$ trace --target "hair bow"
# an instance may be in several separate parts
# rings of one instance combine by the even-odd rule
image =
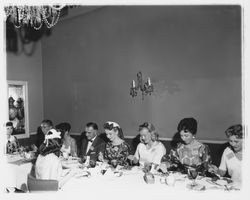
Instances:
[[[117,127],[120,128],[119,124],[115,122],[107,121],[106,123],[110,124],[108,125],[113,125],[113,127]]]
[[[48,133],[52,133],[53,134],[49,134],[45,135],[45,137],[44,144],[45,142],[47,147],[48,145],[48,140],[50,139],[59,138],[60,140],[61,136],[61,132],[59,131],[54,130],[56,129],[51,129],[51,131],[50,129]]]

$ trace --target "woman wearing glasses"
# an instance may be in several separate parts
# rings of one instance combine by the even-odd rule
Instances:
[[[104,152],[100,152],[99,156],[99,160],[102,161],[107,161],[108,163],[113,165],[114,167],[118,165],[124,166],[128,165],[127,158],[130,152],[130,148],[128,144],[124,141],[124,138],[122,130],[120,126],[115,122],[111,122],[109,121],[104,124],[104,128],[106,135],[109,140],[110,141],[106,144]]]
[[[197,121],[193,118],[183,118],[178,125],[177,129],[182,141],[178,143],[176,149],[171,149],[170,153],[169,155],[165,155],[162,159],[162,163],[160,167],[162,171],[166,171],[168,167],[178,171],[180,171],[187,172],[187,171],[189,167],[193,167],[197,169],[197,171],[201,172],[204,176],[208,168],[208,165],[211,161],[210,152],[208,146],[200,142],[196,139],[197,125]]]
[[[135,153],[134,156],[132,155],[129,156],[129,159],[135,164],[139,163],[141,166],[145,166],[150,164],[154,164],[159,165],[163,156],[166,154],[166,150],[163,144],[159,141],[158,140],[158,134],[156,133],[154,125],[150,123],[146,122],[139,126],[140,140],[141,141],[138,145]]]

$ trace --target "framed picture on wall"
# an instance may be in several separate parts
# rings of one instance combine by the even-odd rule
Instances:
[[[28,83],[25,81],[8,81],[8,106],[9,114],[8,118],[13,124],[14,129],[13,131],[13,135],[14,135],[18,138],[24,138],[29,137],[29,128],[28,107]]]

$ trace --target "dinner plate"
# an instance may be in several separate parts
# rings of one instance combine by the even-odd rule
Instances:
[[[76,173],[75,178],[89,177],[91,176],[91,173],[88,171],[80,171]]]
[[[70,160],[72,161],[66,160],[68,161],[62,161],[62,164],[63,168],[77,168],[81,166],[81,164],[76,160]]]
[[[206,188],[204,185],[196,183],[195,185],[189,184],[187,184],[187,188],[192,190],[199,191],[205,190]]]

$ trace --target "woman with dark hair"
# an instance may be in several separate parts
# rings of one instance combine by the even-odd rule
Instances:
[[[109,140],[110,141],[106,144],[105,149],[103,153],[101,151],[99,154],[99,160],[102,161],[106,161],[110,164],[115,165],[119,165],[124,166],[128,165],[127,158],[130,152],[130,148],[128,144],[124,141],[124,138],[122,130],[120,126],[115,122],[111,122],[109,121],[104,124],[104,128],[106,135]]]
[[[59,160],[61,146],[62,144],[61,137],[61,133],[55,130],[56,129],[51,129],[47,134],[45,137],[44,143],[40,145],[39,150],[39,154],[36,161],[35,166],[35,176],[37,179],[58,180],[59,182],[59,187],[61,187],[68,179],[69,178],[75,174],[74,170],[71,170],[69,174],[67,176],[63,177],[62,176],[62,165],[60,159]]]
[[[200,142],[196,139],[197,125],[197,121],[193,118],[183,118],[178,125],[177,129],[180,136],[182,140],[182,142],[178,143],[176,149],[171,149],[170,153],[169,155],[165,155],[162,159],[162,163],[160,167],[164,172],[167,168],[173,168],[176,170],[178,170],[186,172],[189,167],[193,167],[195,168],[204,175],[207,171],[208,167],[208,165],[211,161],[210,152],[208,146]]]
[[[159,141],[158,140],[158,134],[156,133],[154,125],[150,123],[146,122],[139,126],[140,140],[141,141],[138,145],[135,153],[134,156],[129,156],[129,159],[133,161],[134,164],[140,163],[140,165],[144,166],[150,164],[154,164],[159,165],[163,156],[166,154],[166,150],[163,144]]]
[[[6,148],[6,152],[7,154],[17,152],[20,146],[17,138],[13,135],[12,136],[14,128],[13,125],[13,123],[12,122],[8,122],[5,124],[6,128],[7,140]]]
[[[210,165],[209,167],[209,171],[212,172],[219,174],[220,176],[224,176],[227,172],[231,177],[233,181],[240,184],[241,182],[241,173],[242,153],[242,147],[243,137],[242,126],[241,124],[237,124],[230,127],[225,131],[227,137],[229,141],[230,146],[225,149],[222,155],[221,162],[219,168],[218,168],[214,165]]]
[[[74,157],[77,157],[77,147],[75,139],[70,136],[71,125],[69,123],[65,122],[63,123],[59,123],[61,124],[56,125],[56,129],[57,129],[61,132],[62,136],[63,143],[62,145],[61,152],[65,153]]]

